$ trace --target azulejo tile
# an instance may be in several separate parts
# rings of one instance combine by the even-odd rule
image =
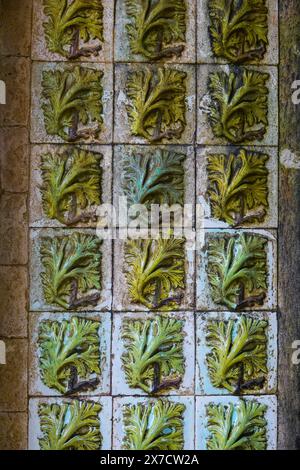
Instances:
[[[165,221],[151,218],[151,209],[158,205],[176,208],[179,205],[181,209],[178,215],[178,222],[182,220],[184,204],[188,207],[191,226],[193,222],[195,198],[195,159],[193,147],[169,145],[165,146],[117,145],[114,149],[114,206],[118,214],[117,221],[119,227],[128,225],[135,218],[128,213],[128,218],[124,217],[124,212],[119,208],[120,198],[127,198],[128,210],[136,205],[145,205],[148,212],[145,222],[151,221],[151,227],[157,228],[161,225],[167,225],[170,220]],[[121,221],[119,215],[122,215]]]
[[[107,312],[95,313],[91,312],[77,313],[30,313],[30,362],[29,367],[30,373],[29,382],[30,396],[65,396],[75,398],[81,395],[89,396],[110,395],[110,376],[111,314]]]
[[[155,310],[159,311],[192,310],[194,305],[194,287],[195,251],[189,248],[189,243],[183,238],[170,237],[166,239],[161,238],[155,239],[129,239],[124,240],[118,239],[114,241],[114,292],[113,309],[117,311],[146,311]],[[168,291],[159,287],[159,259],[162,255],[165,260],[169,259],[169,265],[161,280],[170,278],[170,287]],[[145,278],[143,272],[147,266],[147,272],[153,272],[148,280],[149,273]],[[139,263],[143,256],[146,256],[146,264]],[[175,268],[176,274],[176,280],[171,274]]]
[[[88,63],[75,64],[71,63],[35,62],[32,68],[32,75],[31,142],[36,143],[65,143],[74,144],[83,143],[108,144],[112,142],[112,126],[111,128],[113,109],[113,68],[111,64]]]
[[[111,445],[112,397],[93,397],[76,399],[56,398],[48,398],[31,398],[29,404],[29,450],[111,450]],[[82,438],[85,434],[86,438]]]
[[[42,227],[80,227],[97,226],[102,223],[97,214],[99,204],[111,204],[112,166],[112,147],[95,145],[91,146],[45,145],[33,145],[31,153],[30,213],[30,225],[35,228]],[[63,176],[57,184],[58,178],[54,178],[62,172]],[[69,191],[72,187],[71,196]]]
[[[196,35],[195,37],[196,4],[196,0],[171,0],[168,2],[153,2],[150,8],[145,13],[145,6],[143,0],[131,0],[127,3],[122,0],[117,0],[116,5],[115,55],[115,62],[145,62],[150,61],[184,63],[195,63]]]
[[[164,442],[163,446],[165,450],[183,450],[189,450],[194,448],[194,433],[190,431],[194,429],[194,397],[174,397],[155,399],[144,398],[123,397],[113,399],[113,449],[143,450],[152,449],[151,444],[152,443],[150,434],[152,427],[156,424],[154,420],[163,420],[162,430],[157,433],[154,438],[158,439],[163,438]],[[139,423],[139,418],[138,416],[140,411],[144,412],[147,417],[146,436],[141,436],[138,431]],[[177,418],[176,430],[172,427],[168,427],[169,420],[175,417]],[[132,422],[132,430],[128,428]]]
[[[195,414],[196,428],[196,441],[195,448],[198,450],[224,450],[228,449],[245,450],[275,450],[277,443],[277,400],[275,396],[260,396],[262,397],[250,396],[242,399],[238,397],[211,397],[196,397],[196,410]]]
[[[33,15],[32,48],[32,60],[61,61],[71,60],[79,62],[113,62],[113,47],[114,3],[110,0],[95,0],[90,7],[87,2],[85,10],[82,8],[82,4],[76,0],[69,2],[69,6],[66,11],[63,10],[64,0],[57,0],[57,2],[34,0]],[[85,18],[81,25],[77,20],[80,14]],[[56,40],[58,35],[61,40]]]
[[[204,311],[246,311],[275,310],[277,305],[277,241],[276,232],[256,229],[225,230],[217,229],[203,230],[204,238],[203,245],[197,252],[196,270],[197,284],[197,310]]]
[[[197,59],[198,63],[231,63],[235,62],[244,63],[250,63],[274,65],[278,64],[278,0],[267,0],[260,2],[259,9],[255,4],[255,14],[251,8],[250,3],[246,0],[236,3],[230,18],[226,9],[226,2],[221,1],[219,5],[221,9],[215,10],[213,7],[213,0],[198,0],[197,5]],[[227,37],[234,38],[233,45],[228,44],[224,38],[227,32]],[[251,34],[253,34],[251,44],[250,48],[246,42]],[[238,34],[234,35],[234,26],[236,29],[239,24]],[[259,26],[260,35],[256,34],[256,26]],[[244,27],[242,20],[250,19]]]
[[[191,65],[171,64],[165,65],[143,64],[117,64],[115,68],[115,108],[114,143],[190,144],[194,143],[195,123],[195,73],[195,66]],[[164,98],[161,102],[162,92]],[[157,104],[159,109],[155,109]]]
[[[113,360],[112,373],[112,395],[194,395],[194,371],[195,367],[194,356],[194,318],[191,312],[178,313],[174,312],[164,313],[149,313],[146,319],[144,313],[127,312],[114,314],[112,349]]]
[[[203,146],[197,148],[197,155],[196,159],[197,171],[196,180],[197,202],[203,207],[204,217],[203,224],[204,228],[243,228],[247,227],[256,228],[277,228],[278,222],[278,153],[275,147],[256,147],[246,146],[234,148],[233,147]]]
[[[243,67],[228,65],[199,65],[198,70],[197,110],[198,116],[197,143],[203,145],[241,145],[248,144],[260,146],[278,146],[278,77],[277,68],[273,66],[249,66]],[[246,96],[250,88],[256,91],[251,97],[250,105]],[[239,110],[244,102],[242,118]]]
[[[197,348],[196,359],[196,394],[203,395],[227,395],[231,394],[250,395],[256,394],[263,395],[276,393],[277,383],[277,321],[275,312],[239,313],[220,312],[216,313],[209,313],[197,314],[196,339]]]
[[[36,229],[31,231],[31,257],[30,261],[31,273],[30,310],[35,311],[80,311],[84,310],[109,311],[111,307],[111,268],[111,240],[101,240],[97,235],[95,230],[87,229]]]

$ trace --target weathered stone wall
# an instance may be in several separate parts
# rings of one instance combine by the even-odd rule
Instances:
[[[28,445],[27,441],[28,413],[28,287],[28,204],[30,145],[29,138],[30,116],[31,50],[31,26],[32,0],[0,0],[0,75],[6,86],[6,105],[0,105],[0,182],[1,186],[0,201],[0,217],[1,221],[0,232],[0,335],[6,346],[6,365],[0,365],[0,449],[26,449]]]

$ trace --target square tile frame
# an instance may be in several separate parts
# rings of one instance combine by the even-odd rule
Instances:
[[[255,319],[268,321],[267,332],[268,343],[267,344],[267,368],[268,370],[267,379],[264,385],[260,390],[245,393],[241,396],[254,395],[264,395],[276,393],[277,389],[277,317],[275,312],[244,313],[222,312],[204,313],[196,315],[196,395],[206,396],[215,395],[230,395],[230,392],[224,388],[217,388],[212,385],[209,376],[206,360],[207,355],[211,352],[206,340],[207,330],[208,323],[212,321],[227,321],[231,320],[238,321],[242,316]]]
[[[194,316],[191,312],[178,313],[174,312],[158,312],[157,314],[153,313],[147,314],[147,319],[151,319],[158,316],[162,317],[173,318],[183,321],[183,326],[182,330],[184,334],[183,351],[185,362],[184,372],[182,380],[178,389],[171,388],[154,396],[185,396],[189,395],[194,396],[194,373],[195,369]],[[145,396],[145,392],[141,389],[137,388],[132,388],[127,384],[122,362],[122,355],[126,352],[125,344],[121,337],[122,331],[122,325],[125,320],[130,320],[134,321],[138,320],[145,321],[145,313],[114,313],[113,319],[112,354],[113,359],[112,364],[112,394],[115,396],[134,395]]]
[[[58,237],[71,235],[75,231],[72,229],[50,229],[32,229],[30,233],[31,237],[30,272],[30,311],[37,311],[49,312],[58,311],[62,311],[62,307],[47,304],[44,298],[41,278],[41,274],[44,270],[40,256],[41,237]],[[109,240],[103,240],[101,247],[101,274],[101,290],[100,292],[101,296],[97,305],[91,309],[91,306],[78,308],[75,312],[86,311],[111,311],[112,295],[112,242]],[[75,229],[76,232],[97,236],[96,231],[91,229]],[[104,256],[105,252],[109,256]]]
[[[210,21],[208,9],[208,0],[198,0],[197,9],[197,63],[228,63],[226,59],[215,57],[211,47],[210,35],[209,31]],[[263,59],[259,61],[252,61],[258,65],[277,65],[279,60],[278,53],[279,46],[278,43],[278,0],[267,0],[268,12],[268,38],[269,44],[265,55]]]
[[[95,144],[108,144],[112,143],[112,128],[113,106],[113,65],[87,62],[74,63],[70,62],[34,62],[32,68],[32,83],[31,116],[31,143],[61,143],[71,145],[79,145],[80,143],[84,145]],[[79,140],[75,142],[68,142],[57,135],[49,135],[46,130],[44,120],[44,114],[41,106],[44,101],[42,98],[42,74],[44,71],[55,70],[71,70],[78,66],[94,70],[98,70],[103,72],[102,85],[103,90],[102,101],[103,110],[102,115],[103,121],[98,139],[93,138],[84,140]]]
[[[225,305],[219,304],[215,304],[211,296],[210,288],[206,270],[208,261],[208,252],[206,248],[206,244],[209,236],[236,235],[244,233],[255,235],[260,235],[268,239],[267,248],[267,284],[268,286],[266,298],[262,306],[258,305],[250,308],[246,308],[245,311],[255,311],[276,310],[277,306],[277,238],[276,231],[272,230],[267,231],[260,229],[238,229],[240,230],[228,229],[224,230],[220,229],[207,229],[203,231],[204,235],[204,246],[203,246],[197,250],[196,259],[196,276],[197,282],[196,286],[197,304],[197,310],[201,311],[226,311],[229,309]]]
[[[64,225],[55,219],[49,219],[43,210],[42,199],[42,194],[40,189],[43,183],[41,167],[41,156],[46,153],[61,154],[65,151],[71,150],[69,145],[55,145],[47,144],[45,145],[33,145],[31,151],[31,169],[30,192],[30,202],[29,206],[30,228],[69,228]],[[103,155],[99,166],[101,169],[101,204],[110,204],[112,197],[111,193],[112,179],[112,146],[108,145],[79,145],[73,147],[80,149],[98,153]],[[82,221],[72,227],[78,228],[83,227],[95,227],[102,223],[100,220],[97,222],[90,221],[86,223]]]
[[[32,60],[37,61],[45,60],[48,61],[67,61],[68,59],[57,53],[50,52],[47,46],[43,25],[44,22],[47,22],[47,17],[44,13],[43,6],[41,0],[34,0],[33,9],[32,34],[32,50],[31,54]],[[101,62],[113,62],[113,41],[114,19],[114,3],[110,0],[102,0],[103,10],[103,33],[104,41],[101,42],[102,48],[96,56],[83,57],[83,55],[77,59],[73,59],[74,63],[83,61],[96,63]],[[92,45],[94,41],[90,41],[90,43],[85,44],[85,47]]]
[[[207,427],[206,406],[210,404],[220,404],[224,405],[232,403],[236,404],[240,401],[239,397],[231,396],[205,396],[205,397],[196,397],[196,410],[195,414],[196,428],[196,438],[195,440],[196,444],[195,448],[198,450],[207,450],[206,445],[206,441],[209,436],[209,433]],[[252,400],[267,405],[268,407],[266,411],[265,416],[267,423],[266,429],[267,439],[267,450],[275,450],[277,445],[277,398],[274,396],[247,396],[244,401],[250,401]]]
[[[126,85],[128,72],[134,72],[149,69],[154,72],[158,69],[165,66],[164,65],[144,63],[145,64],[115,64],[115,89],[114,112],[114,143],[123,144],[152,144],[148,140],[138,136],[134,136],[131,131],[131,125],[126,107],[131,103],[126,94]],[[186,126],[180,138],[165,139],[160,143],[170,145],[174,144],[183,145],[190,145],[194,143],[194,138],[196,126],[196,66],[192,65],[176,64],[168,64],[164,67],[175,70],[187,72],[186,87],[186,96],[185,100],[186,106]]]
[[[258,152],[268,155],[269,159],[266,163],[266,167],[268,171],[268,204],[267,213],[263,221],[259,222],[257,221],[245,223],[239,228],[277,228],[278,224],[278,153],[276,148],[272,147],[253,147],[249,146],[237,147],[229,147],[224,146],[218,147],[201,147],[197,148],[196,164],[197,170],[196,179],[197,203],[202,205],[204,214],[203,228],[219,228],[230,229],[230,225],[225,222],[212,217],[210,203],[206,194],[208,187],[208,174],[207,170],[208,156],[215,154],[223,154],[228,155],[232,152],[236,152],[239,150],[245,149],[251,152]]]
[[[124,252],[125,241],[119,239],[114,241],[114,264],[113,273],[114,277],[113,282],[114,287],[113,302],[113,310],[117,312],[129,312],[127,311],[137,312],[142,311],[147,312],[151,311],[145,306],[140,304],[136,304],[130,301],[128,294],[128,289],[125,271],[124,271],[126,264]],[[189,249],[189,245],[188,241],[185,245],[185,284],[184,297],[177,309],[172,309],[176,311],[194,310],[195,278],[194,274],[195,270],[195,251]]]
[[[53,396],[62,397],[61,393],[53,388],[49,388],[43,381],[41,377],[39,361],[40,357],[40,350],[38,342],[39,328],[40,324],[44,321],[61,322],[64,320],[70,321],[71,318],[78,317],[82,319],[98,321],[100,323],[98,331],[99,338],[100,360],[99,364],[101,372],[99,375],[92,373],[90,377],[98,377],[100,381],[98,385],[95,389],[88,391],[84,391],[84,396],[92,396],[109,395],[111,389],[110,385],[111,365],[111,314],[108,312],[94,313],[96,312],[72,313],[55,313],[30,313],[30,333],[29,362],[29,392],[30,396]],[[81,393],[72,395],[72,398],[79,398]]]
[[[123,397],[121,398],[113,398],[113,450],[121,450],[124,437],[125,437],[123,423],[123,414],[122,409],[126,404],[131,405],[133,404],[154,402],[156,399],[144,397]],[[174,397],[164,398],[161,399],[177,403],[182,403],[187,407],[183,415],[184,437],[184,450],[194,450],[194,397],[180,397],[182,396]]]
[[[126,29],[126,25],[131,23],[127,15],[124,0],[117,0],[116,5],[116,26],[114,56],[116,62],[146,62],[149,60],[141,55],[132,54],[130,48],[129,40]],[[182,54],[178,57],[165,58],[157,62],[174,63],[196,63],[196,16],[197,0],[186,0],[187,11],[186,12],[186,41],[185,48]]]
[[[40,427],[40,420],[38,414],[38,407],[40,403],[51,404],[57,403],[58,404],[69,403],[74,400],[67,398],[52,398],[46,397],[44,398],[31,398],[29,401],[29,429],[28,450],[39,450],[39,442],[38,440],[42,435]],[[78,400],[83,401],[93,401],[102,405],[102,409],[99,414],[100,430],[102,437],[102,445],[101,450],[111,450],[111,439],[112,435],[111,431],[112,413],[112,397],[96,397],[92,396],[87,399],[78,396]]]
[[[197,143],[201,145],[205,145],[209,146],[214,145],[233,145],[226,138],[215,137],[209,120],[211,98],[208,88],[209,74],[213,72],[226,72],[227,74],[232,70],[237,70],[233,66],[225,65],[211,65],[199,65],[197,69],[197,131]],[[268,124],[266,132],[262,140],[255,140],[249,143],[253,146],[278,146],[278,71],[276,66],[265,66],[257,65],[255,66],[244,66],[239,68],[243,70],[246,69],[265,73],[269,73],[270,77],[267,83],[269,92],[268,97]]]

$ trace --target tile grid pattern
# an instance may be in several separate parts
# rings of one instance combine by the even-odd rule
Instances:
[[[113,95],[114,99],[114,104],[112,112],[113,141],[101,141],[102,144],[112,147],[112,160],[111,164],[112,184],[113,188],[117,183],[114,178],[117,163],[116,158],[116,149],[125,149],[128,144],[132,145],[134,142],[131,140],[124,142],[119,142],[116,138],[115,123],[120,113],[117,100],[118,98],[116,76],[117,78],[117,71],[124,66],[116,62],[113,57],[112,62],[107,61],[105,66],[112,67],[113,71],[112,91],[111,96]],[[197,185],[199,185],[197,167],[197,158],[198,144],[205,145],[209,142],[199,142],[197,139],[197,124],[199,103],[197,103],[197,111],[194,109],[191,113],[190,117],[195,124],[194,141],[184,142],[179,142],[180,145],[189,146],[193,145],[194,149],[193,168],[194,168],[195,192],[197,191]],[[192,312],[194,319],[194,330],[193,334],[195,347],[196,350],[196,343],[197,321],[200,317],[199,310],[209,312],[215,311],[215,309],[204,307],[199,309],[199,304],[197,303],[196,290],[196,279],[199,272],[194,269],[194,273],[193,280],[195,293],[190,308],[184,309]],[[40,398],[37,399],[33,397],[40,396],[40,393],[32,393],[32,388],[30,394],[32,397],[30,409],[31,411],[30,433],[34,435],[30,445],[35,446],[36,444],[36,435],[38,424],[36,420],[36,403]],[[112,258],[112,273],[113,273],[111,290],[112,298],[112,305],[115,305],[115,290],[116,286],[114,281],[115,277],[115,272],[119,269],[120,263],[119,256],[115,255],[119,253],[116,250],[116,241],[113,244],[113,249],[111,254]],[[187,401],[190,408],[196,407],[192,413],[195,419],[195,427],[199,427],[199,423],[197,417],[198,408],[196,406],[196,401],[200,407],[202,398],[198,396],[197,399],[195,393],[190,394],[190,393],[185,393],[180,397],[183,401]],[[123,402],[127,402],[125,400],[134,401],[138,398],[134,397],[123,397],[121,398],[113,397],[114,393],[113,388],[114,383],[113,370],[112,368],[110,375],[110,393],[100,394],[103,395],[113,396],[111,406],[114,406],[114,410],[117,415],[119,408],[117,405],[118,401]],[[188,64],[191,71],[193,68],[193,74],[195,78],[195,87],[196,91],[195,95],[200,99],[199,93],[199,89],[201,78],[199,71],[201,74],[201,69],[207,67],[204,63],[200,64],[192,64],[194,65]],[[33,308],[31,302],[31,324],[34,325],[34,318],[38,319],[42,312],[46,312],[51,310],[42,305],[34,308]],[[112,335],[116,317],[120,315],[125,311],[131,311],[127,308],[116,309],[112,308],[112,313],[107,313],[104,315],[110,315],[111,319],[111,323]],[[38,147],[40,144],[49,143],[47,139],[36,137],[38,134],[33,130],[31,143]],[[35,231],[41,227],[46,228],[50,226],[47,223],[39,226],[38,220],[34,225],[31,225],[31,240]],[[34,107],[32,115],[32,121],[33,127],[37,119],[37,109]],[[43,62],[40,62],[33,60],[33,67],[34,71],[39,66],[43,67]],[[114,346],[113,335],[109,347],[110,351],[109,355],[113,356]],[[95,396],[97,400],[105,399],[108,407],[109,398],[101,397],[95,393],[88,396]],[[92,309],[88,309],[90,316],[99,315],[100,319],[103,314],[98,312],[92,311]],[[53,311],[50,312],[47,318],[55,319],[57,314]],[[190,442],[189,446],[195,445],[195,448],[199,448],[199,444],[197,432],[196,433],[197,442],[192,444]],[[118,28],[117,20],[114,11],[113,13],[115,28]],[[33,267],[38,261],[38,260],[32,256],[31,262]],[[37,354],[36,348],[36,344],[32,344],[33,354]],[[62,315],[65,319],[70,318],[70,312]],[[197,45],[197,27],[195,27],[195,40]],[[268,310],[276,310],[276,305],[272,305]],[[139,312],[139,316],[142,317],[146,315],[146,312]],[[96,58],[95,61],[89,63],[89,66],[93,66],[97,62]],[[36,192],[32,191],[31,194],[31,198],[35,198]],[[130,67],[132,66],[132,62],[128,61],[125,65]],[[134,67],[142,67],[144,64],[134,64]],[[44,394],[47,398],[51,396],[51,393]],[[195,8],[199,7],[198,2],[195,2]],[[116,51],[116,45],[113,43],[113,50]],[[59,228],[53,227],[54,233]],[[119,436],[118,434],[116,437],[116,442],[118,442]],[[84,228],[80,227],[79,231],[84,231]],[[109,412],[107,415],[107,419],[109,419]],[[38,2],[34,2],[36,7]],[[36,40],[35,35],[32,40]],[[255,68],[260,68],[258,64]],[[212,141],[210,145],[215,145]],[[198,313],[195,311],[196,305]],[[190,430],[189,422],[187,426]],[[43,60],[41,57],[37,60]],[[33,285],[31,285],[31,290],[33,289]],[[195,370],[197,366],[195,361]],[[173,396],[172,393],[167,396]],[[33,86],[33,94],[35,89]],[[177,314],[181,314],[179,310]],[[49,400],[53,400],[52,396]],[[113,447],[117,447],[115,443]],[[33,337],[30,338],[33,342]],[[173,64],[176,66],[175,61]],[[40,272],[36,275],[39,276]],[[92,148],[94,144],[90,146]],[[101,310],[107,310],[106,308]],[[80,317],[80,312],[78,314]]]

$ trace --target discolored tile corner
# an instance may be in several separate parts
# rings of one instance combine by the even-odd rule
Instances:
[[[50,19],[45,15],[42,2],[39,0],[33,0],[33,20],[32,43],[32,60],[39,61],[39,60],[52,61],[65,61],[69,60],[59,53],[51,52],[48,47],[45,36],[44,24]],[[103,41],[100,42],[101,50],[95,55],[93,54],[89,56],[81,56],[74,60],[74,62],[107,63],[113,62],[113,41],[114,19],[114,4],[109,0],[102,0],[103,10]],[[91,41],[83,46],[85,47],[90,47],[96,41]]]
[[[122,397],[113,399],[113,449],[116,450],[124,449],[124,444],[125,432],[123,418],[124,407],[132,405],[143,404],[154,404],[159,399],[142,397]],[[183,431],[184,441],[183,450],[194,450],[194,432],[190,431],[194,429],[194,421],[195,417],[194,412],[194,397],[177,397],[173,396],[168,398],[162,398],[163,401],[176,404],[182,404],[186,407],[183,413]]]
[[[239,397],[231,396],[218,396],[220,397],[212,396],[207,396],[203,397],[196,397],[196,416],[195,420],[196,424],[196,436],[195,441],[196,443],[195,448],[198,450],[207,450],[207,441],[210,435],[207,426],[207,406],[211,405],[222,405],[226,407],[230,404],[237,406],[241,400]],[[248,396],[243,399],[244,403],[251,402],[255,402],[266,406],[267,408],[264,414],[266,422],[266,446],[267,450],[276,450],[277,442],[277,397],[265,395],[260,397],[254,396]]]
[[[207,339],[209,324],[219,322],[227,322],[232,320],[236,323],[242,319],[263,320],[267,322],[266,335],[267,339],[266,348],[266,352],[267,358],[266,362],[267,373],[263,385],[258,389],[245,390],[245,392],[241,392],[241,396],[252,395],[264,395],[275,394],[277,390],[277,360],[278,356],[277,337],[277,317],[276,312],[254,312],[244,313],[222,312],[206,312],[201,314],[196,314],[196,395],[230,395],[230,392],[224,387],[217,388],[213,386],[209,374],[207,359],[210,355],[212,358],[212,351]],[[262,373],[257,376],[263,377]]]
[[[221,303],[217,304],[213,301],[207,273],[208,267],[208,250],[209,240],[217,238],[221,239],[223,238],[238,237],[239,235],[246,234],[261,237],[267,240],[265,251],[266,251],[266,274],[267,287],[263,301],[252,306],[245,307],[244,311],[262,311],[275,310],[277,307],[277,235],[276,230],[250,229],[233,230],[231,229],[207,229],[202,231],[204,238],[201,244],[202,246],[197,250],[196,261],[196,282],[197,310],[202,311],[225,311],[229,309]]]
[[[232,143],[227,138],[215,136],[210,121],[210,116],[212,112],[211,108],[213,101],[209,91],[209,76],[214,73],[225,72],[227,75],[233,71],[235,76],[239,72],[243,74],[245,70],[270,74],[266,84],[268,90],[267,101],[267,117],[268,123],[266,127],[266,131],[262,139],[251,140],[251,145],[262,146],[278,146],[278,71],[276,66],[247,66],[241,67],[226,65],[203,65],[198,66],[197,71],[198,74],[197,79],[198,86],[197,95],[197,143],[201,145],[229,145]],[[250,142],[243,142],[242,144],[248,144]]]
[[[162,141],[163,144],[193,144],[194,140],[196,122],[195,121],[196,106],[195,97],[196,75],[195,65],[169,64],[165,66],[161,66],[152,64],[117,64],[115,68],[115,101],[114,124],[114,143],[133,144],[138,144],[149,143],[145,138],[133,135],[131,129],[131,125],[127,111],[127,107],[131,103],[126,93],[126,84],[130,73],[144,71],[148,70],[155,74],[159,68],[165,68],[185,72],[187,75],[186,79],[185,110],[186,124],[180,138],[172,137],[171,139],[163,138]]]
[[[29,159],[29,141],[28,130],[23,127],[16,127],[12,128],[0,128],[0,147],[2,151],[0,156],[1,164],[1,187],[6,192],[26,192],[28,189],[28,175],[29,171],[28,167]]]
[[[0,80],[4,81],[6,85],[6,106],[0,108],[0,126],[27,126],[29,122],[30,93],[28,83],[30,83],[30,60],[23,57],[18,58],[14,57],[1,57],[1,67]]]
[[[7,412],[25,412],[27,409],[27,377],[28,365],[27,356],[28,348],[27,339],[5,339],[6,353],[6,364],[0,366],[0,410]]]
[[[117,0],[116,5],[115,49],[114,54],[116,62],[146,62],[150,59],[140,54],[135,54],[131,51],[129,39],[126,27],[128,24],[132,24],[131,18],[127,15],[125,3],[123,0]],[[186,30],[185,35],[186,39],[185,43],[180,42],[180,44],[185,46],[183,52],[179,55],[174,55],[170,57],[163,58],[158,60],[159,62],[172,63],[195,63],[196,55],[196,36],[195,32],[196,24],[196,0],[185,0],[186,10]]]
[[[67,153],[71,155],[74,150],[83,150],[102,155],[101,156],[99,168],[101,172],[101,204],[111,204],[112,168],[112,147],[109,145],[77,145],[72,147],[65,145],[55,145],[48,144],[44,145],[31,145],[31,170],[30,193],[30,203],[29,207],[30,225],[33,228],[66,228],[66,225],[64,225],[55,218],[51,219],[47,216],[43,207],[42,192],[43,181],[42,172],[42,157],[47,154],[60,155]],[[80,221],[72,227],[78,228],[101,226],[101,221],[99,217],[98,221],[90,220],[88,222]],[[85,208],[84,212],[95,212],[97,215],[98,206],[90,207]]]
[[[27,450],[27,444],[28,440],[27,431],[27,425],[28,417],[27,413],[23,412],[13,413],[0,412],[0,420],[1,424],[0,431],[0,450]]]
[[[27,230],[27,194],[14,194],[4,193],[0,199],[0,216],[3,221],[0,228],[1,247],[0,250],[0,263],[6,265],[10,265],[18,264],[22,265],[26,264],[28,260],[27,249],[27,241],[28,237]]]
[[[203,223],[203,228],[222,228],[226,229],[231,227],[228,223],[213,217],[212,210],[208,193],[209,180],[208,171],[208,160],[210,156],[217,155],[224,155],[229,156],[231,153],[237,156],[239,152],[245,150],[250,153],[255,153],[268,156],[266,167],[268,173],[267,177],[268,207],[264,208],[266,215],[260,220],[256,219],[252,220],[247,220],[240,225],[239,228],[277,228],[278,224],[278,153],[276,148],[272,147],[255,147],[247,146],[239,147],[213,146],[207,147],[200,146],[197,148],[196,161],[196,194],[197,202],[203,209],[204,218]]]
[[[111,315],[108,311],[99,313],[91,312],[71,313],[73,312],[61,313],[37,313],[31,312],[29,319],[30,328],[29,331],[30,340],[29,353],[29,393],[31,397],[52,396],[61,396],[60,392],[54,388],[50,388],[42,381],[40,364],[41,352],[39,338],[40,327],[43,322],[51,322],[62,323],[62,321],[69,321],[74,317],[85,320],[90,320],[99,322],[99,326],[98,330],[100,358],[99,366],[101,371],[97,377],[99,380],[97,387],[90,390],[86,390],[73,395],[72,398],[80,398],[80,394],[84,393],[85,396],[97,396],[110,394],[111,357]],[[97,376],[94,374],[87,378],[87,380]]]
[[[197,62],[205,64],[210,63],[224,63],[228,62],[226,59],[217,57],[214,54],[211,44],[211,37],[209,29],[210,25],[210,19],[208,6],[209,2],[206,0],[198,0],[197,17]],[[268,26],[268,43],[266,52],[263,59],[251,61],[259,65],[277,65],[279,60],[278,53],[278,0],[267,0],[268,12],[267,18]],[[223,12],[223,17],[225,16],[225,12]]]
[[[34,62],[32,68],[32,94],[31,117],[31,143],[68,143],[64,139],[57,135],[51,135],[47,133],[44,120],[44,113],[42,109],[42,104],[47,101],[44,100],[42,94],[43,89],[42,82],[43,72],[58,70],[62,72],[66,70],[70,72],[77,67],[81,69],[97,70],[103,72],[102,83],[103,92],[102,97],[102,104],[103,108],[102,115],[103,120],[98,138],[91,136],[87,139],[80,138],[74,142],[68,142],[71,144],[107,144],[112,143],[112,134],[113,96],[113,69],[112,64],[89,63],[83,62],[79,64],[67,62],[66,63],[44,62]]]
[[[56,404],[60,406],[64,404],[70,404],[76,401],[94,403],[100,404],[101,409],[98,415],[99,416],[100,432],[102,440],[101,450],[111,450],[112,408],[112,397],[99,397],[79,398],[74,400],[65,398],[52,398],[46,397],[44,398],[31,398],[29,401],[29,450],[40,450],[39,440],[43,437],[43,435],[40,424],[39,409],[39,405],[49,405]]]
[[[193,313],[189,312],[180,313],[176,312],[160,312],[154,313],[147,314],[147,320],[153,320],[158,317],[165,318],[172,320],[176,319],[182,322],[182,332],[184,336],[182,349],[184,360],[184,372],[179,386],[158,392],[155,396],[187,396],[194,395],[194,371],[195,367],[194,322],[194,317]],[[125,321],[136,321],[145,322],[145,313],[127,312],[125,313],[115,313],[113,316],[112,356],[112,393],[114,396],[121,395],[145,395],[145,391],[140,388],[133,388],[129,386],[126,380],[122,359],[122,355],[127,352],[127,347],[122,336]]]
[[[28,281],[27,268],[23,266],[0,266],[0,296],[1,300],[0,307],[0,328],[1,334],[5,337],[27,337],[27,318],[28,296]]]
[[[133,303],[130,299],[128,286],[126,276],[126,271],[128,267],[125,258],[125,243],[126,235],[123,239],[119,238],[114,241],[114,271],[113,269],[114,276],[113,283],[114,287],[113,300],[113,310],[120,311],[143,311],[147,312],[150,311],[145,305]],[[177,310],[193,310],[194,306],[195,279],[194,275],[195,269],[195,251],[191,249],[189,243],[185,243],[185,287],[182,300],[178,306]]]

